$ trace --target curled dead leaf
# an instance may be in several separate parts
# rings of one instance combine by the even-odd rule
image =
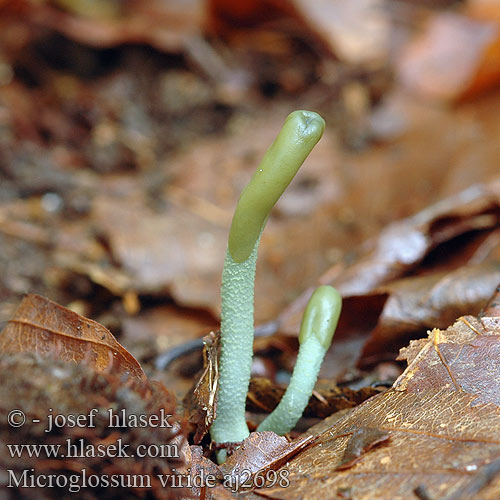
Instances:
[[[38,295],[30,294],[25,297],[9,322],[0,335],[0,353],[31,352],[69,362],[84,363],[94,368],[98,371],[107,371],[133,377],[142,380],[146,380],[146,375],[137,361],[114,337],[111,332],[101,325],[47,299]]]
[[[373,397],[350,411],[340,420],[334,415],[307,431],[317,438],[310,447],[289,461],[285,467],[289,474],[289,488],[262,489],[257,492],[264,497],[289,500],[327,498],[348,494],[350,498],[366,500],[371,499],[413,498],[417,491],[429,498],[463,498],[462,491],[473,492],[471,497],[483,500],[497,499],[500,485],[499,468],[495,465],[500,452],[500,410],[499,357],[500,336],[495,328],[488,329],[479,317],[460,317],[453,326],[444,331],[434,329],[429,338],[412,342],[402,353],[402,359],[408,359],[409,366],[388,392]],[[498,291],[482,317],[493,318],[498,314]],[[357,443],[356,435],[367,437]],[[497,325],[489,320],[485,324]]]

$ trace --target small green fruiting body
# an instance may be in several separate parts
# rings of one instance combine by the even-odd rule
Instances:
[[[295,111],[288,116],[281,131],[267,152],[251,180],[241,194],[232,222],[222,277],[221,299],[221,353],[219,363],[219,385],[217,407],[217,416],[210,429],[212,440],[218,443],[243,441],[250,434],[245,419],[245,405],[249,382],[253,347],[254,318],[253,307],[255,268],[260,237],[271,210],[293,178],[303,162],[323,134],[325,122],[318,114],[310,111]],[[219,453],[220,460],[225,453]]]
[[[323,359],[331,343],[338,321],[341,309],[341,297],[337,290],[330,286],[320,286],[315,290],[306,307],[302,320],[299,338],[300,346],[297,359],[288,388],[277,407],[258,427],[257,431],[266,431],[270,430],[282,435],[287,433],[296,425],[308,403],[313,391]]]

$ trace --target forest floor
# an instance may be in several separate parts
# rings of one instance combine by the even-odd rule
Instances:
[[[0,476],[0,489],[10,498],[69,498],[68,488],[10,488],[8,470],[58,471],[65,477],[88,466],[98,475],[145,473],[156,477],[151,487],[85,488],[76,493],[78,498],[168,498],[189,492],[200,498],[237,498],[232,488],[165,488],[157,474],[192,466],[191,478],[205,473],[236,480],[238,468],[251,470],[249,498],[493,498],[500,485],[498,322],[495,291],[500,283],[500,65],[500,8],[493,2],[352,0],[348,2],[244,0],[235,6],[223,0],[38,1],[0,0],[0,301],[1,443],[55,443],[83,437],[93,446],[120,437],[134,447],[151,442],[176,443],[184,459],[113,460],[108,456],[82,460],[16,458],[6,453]],[[201,372],[216,365],[216,352],[202,353],[202,337],[219,330],[220,279],[232,214],[240,193],[289,114],[294,109],[313,109],[327,120],[325,134],[274,209],[261,240],[255,290],[255,319],[258,329],[247,415],[252,428],[277,404],[295,362],[301,315],[312,289],[320,284],[334,285],[344,297],[341,320],[304,418],[286,440],[255,433],[224,467],[215,466],[206,430],[213,415],[214,385],[204,377],[188,403]],[[105,406],[157,413],[161,407],[176,414],[174,429],[156,429],[154,437],[131,427],[114,434],[102,423],[79,434],[67,426],[53,435],[32,423],[15,432],[5,418],[14,407],[45,419],[49,407],[66,414],[89,415],[91,408]],[[285,470],[287,489],[268,475]],[[265,487],[255,481],[267,473]]]

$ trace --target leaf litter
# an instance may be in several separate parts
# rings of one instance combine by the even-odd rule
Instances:
[[[342,342],[343,337],[362,332],[368,337],[358,362],[362,366],[369,366],[380,360],[390,359],[412,338],[430,328],[437,327],[444,328],[460,315],[468,313],[477,314],[485,305],[499,282],[498,240],[496,236],[499,222],[498,177],[486,184],[478,184],[435,204],[408,218],[392,222],[375,238],[366,242],[356,259],[343,265],[338,264],[328,270],[318,279],[318,283],[334,285],[343,295],[344,306],[334,342]],[[311,286],[281,313],[278,319],[280,330],[292,334],[298,333],[301,312],[313,289]]]
[[[161,383],[148,379],[138,362],[103,326],[47,299],[36,295],[28,295],[0,335],[0,369],[2,381],[0,404],[0,442],[4,445],[12,442],[12,430],[7,417],[14,407],[30,417],[15,436],[19,443],[41,443],[64,447],[68,441],[85,451],[77,452],[76,459],[63,454],[43,457],[2,453],[2,466],[17,475],[34,467],[41,477],[55,471],[65,476],[74,475],[97,474],[106,477],[115,474],[132,477],[147,473],[155,498],[167,500],[188,493],[185,488],[165,488],[158,476],[173,477],[186,462],[189,452],[185,429],[176,413],[175,397]],[[55,415],[72,415],[87,416],[95,410],[95,424],[83,426],[65,425],[48,434],[48,414],[53,410]],[[153,454],[143,457],[136,451],[160,444],[172,445],[172,453],[161,458]],[[129,498],[140,498],[130,486],[118,484],[118,488],[108,488],[99,498],[113,498],[126,492]],[[123,450],[130,447],[132,454],[96,454],[95,450],[114,443],[124,443]],[[3,482],[0,489],[7,499],[17,498],[27,490],[19,485],[8,488]],[[35,487],[28,491],[26,498],[53,498],[51,488]],[[146,426],[125,423],[145,417],[163,422],[167,419],[168,425]],[[109,411],[123,419],[123,425],[111,425]],[[61,493],[61,498],[68,498],[75,494],[70,490]],[[114,460],[117,455],[128,460]],[[91,493],[84,498],[96,498]]]
[[[441,65],[427,66],[416,92],[437,80],[438,100],[456,100],[492,87],[498,80],[498,7],[471,1],[446,16],[419,6],[395,29],[389,16],[401,16],[405,9],[378,1],[330,2],[288,2],[278,5],[247,0],[238,6],[224,0],[194,2],[103,4],[99,19],[86,2],[8,2],[3,4],[0,107],[3,149],[0,224],[2,308],[0,322],[12,316],[13,305],[26,289],[36,289],[89,314],[101,313],[135,348],[133,328],[148,325],[148,312],[171,316],[155,307],[156,301],[208,309],[217,316],[218,249],[224,246],[229,211],[242,184],[241,171],[250,171],[289,105],[312,105],[327,112],[331,130],[324,138],[322,150],[273,216],[263,242],[263,257],[256,297],[259,321],[273,319],[308,285],[319,279],[346,287],[344,333],[374,330],[365,347],[363,358],[384,359],[424,328],[443,328],[463,313],[475,314],[496,286],[498,247],[498,204],[490,176],[497,172],[498,98],[494,93],[452,109],[402,97],[402,58],[389,60],[395,53],[409,54],[417,39],[407,31],[412,20],[431,59],[451,47],[453,54],[444,73]],[[491,312],[479,321],[467,316],[454,325],[456,330],[464,329],[464,337],[436,330],[404,351],[413,374],[407,386],[425,388],[417,395],[454,408],[456,418],[469,417],[497,395],[467,400],[462,391],[481,391],[495,373],[496,336],[486,334],[499,319]],[[22,368],[23,350],[48,354],[44,366],[60,354],[109,378],[111,370],[145,380],[141,367],[101,326],[93,325],[85,338],[56,325],[12,323],[6,329],[5,346]],[[373,401],[387,401],[378,395],[355,409],[342,409],[345,447],[334,456],[338,474],[348,474],[369,464],[366,457],[379,456],[404,437],[400,428],[379,429],[363,412]],[[498,460],[464,466],[471,481],[460,484],[470,496],[495,490]],[[405,216],[477,182],[483,182],[471,203],[436,205],[408,220]],[[52,50],[78,54],[74,61],[89,61],[91,85],[82,80],[78,64],[65,62],[58,69],[45,56]],[[428,498],[461,498],[458,489],[444,491],[423,480],[408,494]],[[337,410],[329,395],[355,405],[357,396],[331,385],[316,394]],[[320,436],[340,418],[336,413],[314,429],[318,443],[290,460],[294,463],[324,445]],[[385,399],[404,413],[418,413],[417,404],[390,390]],[[202,333],[200,326],[212,321],[195,321],[186,310],[178,319],[192,338]],[[388,223],[394,234],[383,233],[364,255],[351,251],[368,237],[374,238]],[[438,23],[465,28],[428,44]],[[57,306],[42,305],[74,326],[88,323]],[[120,70],[98,63],[102,55],[124,57]],[[147,368],[161,342],[153,342],[150,350],[139,350]],[[462,414],[441,385],[463,396]],[[359,494],[350,486],[340,485],[335,492],[343,498]],[[136,42],[158,48],[162,55],[128,46]],[[265,394],[279,398],[279,387],[271,382]],[[177,65],[182,57],[190,63],[164,72],[164,63]],[[203,396],[214,399],[214,376]],[[174,241],[167,259],[163,258],[164,241]],[[395,71],[399,78],[391,89],[387,70]],[[202,234],[198,240],[184,233],[185,226]],[[356,414],[358,428],[351,428],[344,422]],[[281,327],[293,335],[297,320]],[[192,451],[192,462],[210,465]],[[114,351],[122,356],[116,366],[109,356]],[[460,43],[469,36],[464,60]],[[89,46],[115,47],[106,51],[89,50]],[[471,367],[486,371],[484,381]],[[277,104],[270,91],[286,99]],[[200,415],[206,429],[211,416]],[[97,334],[105,335],[103,345],[95,341]],[[411,467],[418,454],[406,457]],[[394,115],[383,115],[395,103]],[[474,338],[465,321],[477,330]],[[210,32],[215,41],[199,35]],[[3,202],[19,196],[19,203]],[[297,44],[307,45],[299,54]]]
[[[331,498],[331,494],[355,499],[418,498],[421,491],[430,498],[458,497],[465,487],[479,499],[496,499],[500,480],[498,469],[494,466],[500,455],[500,443],[498,437],[500,429],[498,360],[499,330],[491,327],[491,317],[497,318],[498,291],[480,319],[470,316],[461,317],[445,331],[434,329],[427,338],[412,342],[401,354],[410,364],[390,390],[359,405],[330,427],[327,419],[304,434],[314,437],[315,441],[309,448],[287,463],[286,467],[290,474],[290,486],[286,489],[278,488],[256,490],[259,497],[291,499],[298,498]],[[485,471],[490,463],[492,470],[489,475]],[[356,449],[355,458],[351,458],[351,449]]]

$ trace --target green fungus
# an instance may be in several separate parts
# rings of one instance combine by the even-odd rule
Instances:
[[[253,305],[255,270],[259,241],[270,211],[283,193],[310,152],[323,134],[325,121],[315,112],[299,110],[291,113],[287,118],[281,131],[266,153],[260,165],[241,195],[232,220],[222,277],[221,298],[221,351],[219,363],[219,382],[216,418],[210,429],[212,440],[218,443],[239,442],[248,437],[249,432],[245,417],[245,405],[248,389],[253,351],[254,311]],[[223,449],[218,455],[219,462],[225,459],[225,453]]]
[[[286,434],[296,425],[309,401],[324,357],[331,343],[338,321],[341,309],[341,297],[337,290],[330,286],[320,286],[315,290],[306,307],[302,320],[299,338],[300,346],[297,359],[288,388],[277,407],[258,427],[257,431],[273,431],[281,435]]]

